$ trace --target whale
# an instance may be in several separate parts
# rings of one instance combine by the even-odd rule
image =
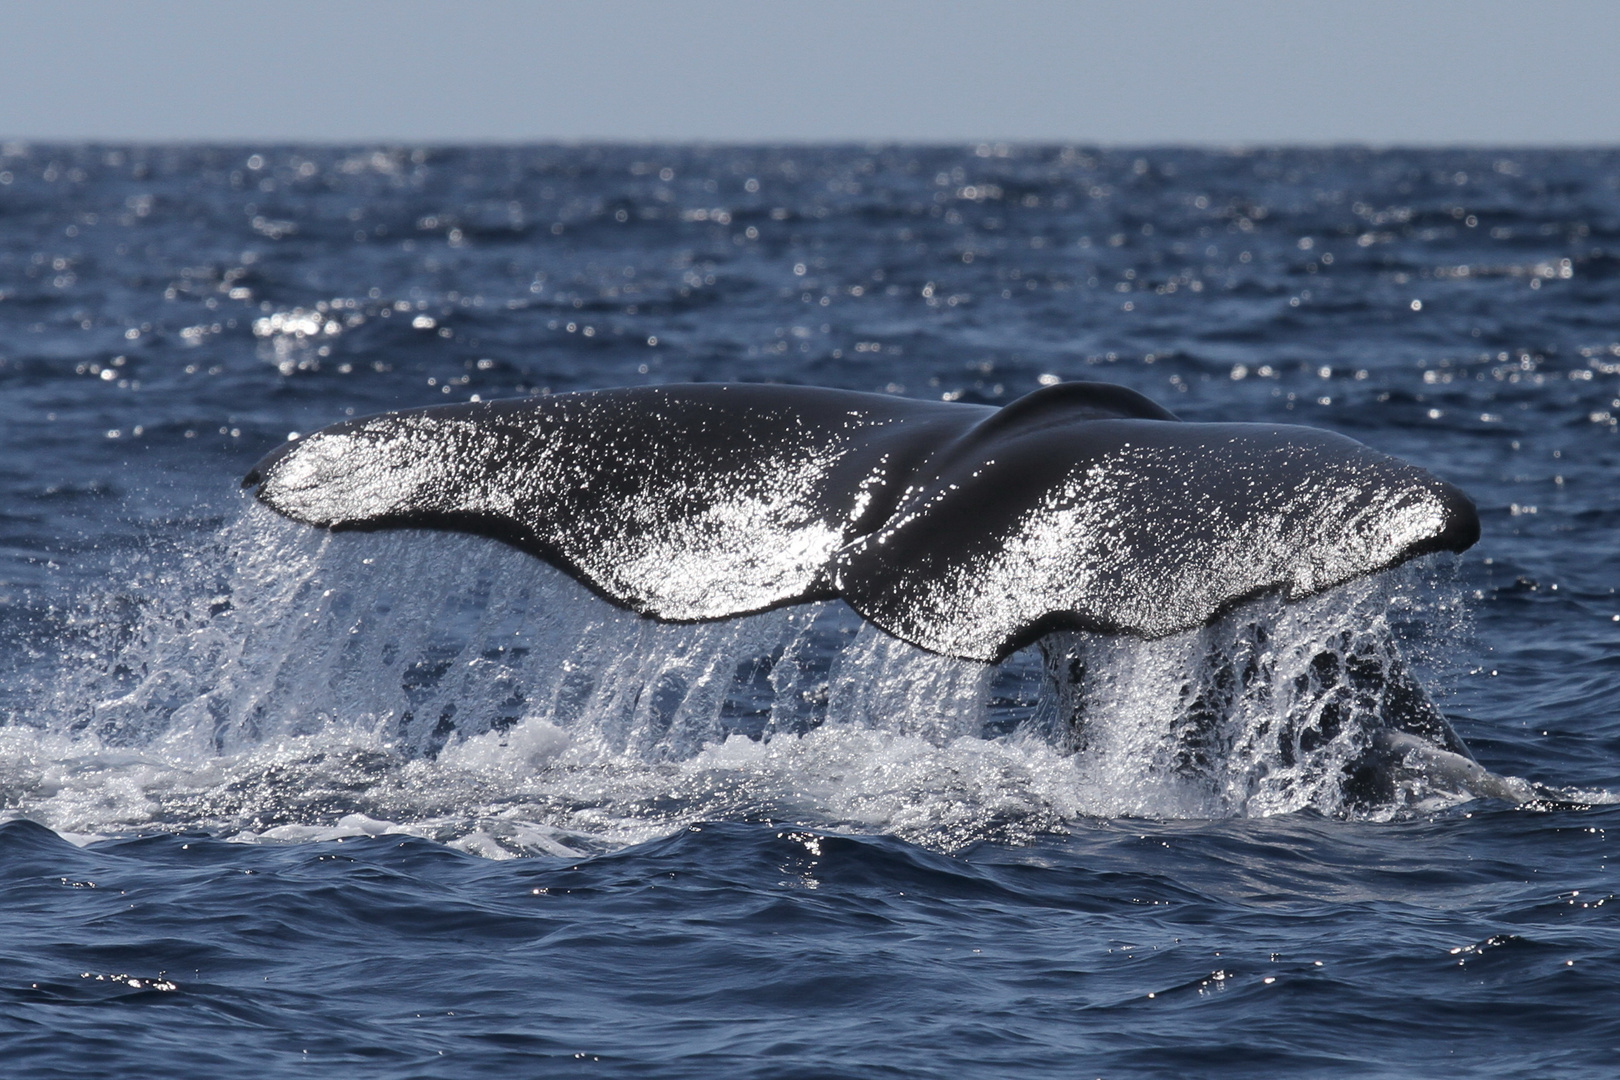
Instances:
[[[1075,381],[1046,386],[1000,407],[814,387],[770,384],[676,384],[592,390],[426,407],[346,420],[274,447],[242,481],[264,505],[293,520],[329,530],[431,529],[490,536],[556,566],[608,600],[654,620],[697,623],[837,597],[886,633],[935,653],[993,664],[1036,642],[1060,684],[1075,633],[1161,638],[1210,624],[1250,600],[1272,593],[1291,603],[1431,553],[1465,551],[1481,535],[1477,511],[1465,492],[1425,470],[1327,429],[1268,423],[1187,422],[1127,386]],[[1394,655],[1377,690],[1389,729],[1472,764],[1467,748]],[[1410,744],[1386,739],[1368,751],[1389,760]]]
[[[346,420],[272,449],[243,480],[261,502],[291,519],[328,529],[428,528],[493,536],[559,567],[611,601],[658,620],[705,621],[836,596],[888,633],[933,652],[993,663],[1058,628],[1158,638],[1207,623],[1241,601],[1273,590],[1298,599],[1430,553],[1466,550],[1479,536],[1478,512],[1463,491],[1415,466],[1330,431],[1293,425],[1186,422],[1126,386],[1071,381],[1042,388],[1002,407],[785,385],[690,384],[579,391],[519,399],[435,406]]]

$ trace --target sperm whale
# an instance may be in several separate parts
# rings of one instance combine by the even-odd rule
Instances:
[[[655,620],[705,621],[835,597],[890,634],[937,653],[991,663],[1038,641],[1060,673],[1063,634],[1077,632],[1159,638],[1209,624],[1245,601],[1271,592],[1295,601],[1429,553],[1467,550],[1479,537],[1478,513],[1464,492],[1420,468],[1330,431],[1286,424],[1186,422],[1128,387],[1072,381],[1042,388],[1001,408],[784,385],[696,384],[619,388],[423,408],[343,421],[273,449],[243,480],[267,506],[297,521],[332,530],[410,528],[452,530],[494,537],[557,566],[608,599]],[[1390,728],[1471,763],[1465,746],[1398,662],[1378,690]],[[1386,738],[1368,753],[1387,760],[1411,744]]]
[[[1478,514],[1463,492],[1424,471],[1330,431],[1287,425],[1185,422],[1124,386],[1077,382],[1046,387],[1001,408],[791,386],[698,384],[586,391],[515,400],[438,406],[345,421],[276,448],[244,480],[265,504],[295,520],[331,529],[436,528],[494,536],[559,566],[603,595],[644,615],[675,622],[713,619],[836,595],[889,633],[935,652],[992,662],[1060,627],[1159,637],[1206,623],[1239,601],[1274,589],[1301,598],[1433,551],[1463,551],[1479,538]]]

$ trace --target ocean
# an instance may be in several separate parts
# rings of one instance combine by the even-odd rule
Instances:
[[[175,1076],[1102,1077],[1614,1077],[1620,1057],[1620,885],[1606,831],[1620,826],[1620,151],[572,145],[471,148],[5,144],[0,166],[0,1073],[34,1078],[135,1071]],[[1073,379],[1122,383],[1192,420],[1306,424],[1342,433],[1454,482],[1478,503],[1484,538],[1463,556],[1431,557],[1294,605],[1264,597],[1232,616],[1286,650],[1330,648],[1372,628],[1390,638],[1485,767],[1522,782],[1523,799],[1474,798],[1411,778],[1381,802],[1349,801],[1322,766],[1240,738],[1200,771],[1173,767],[1172,733],[1200,647],[1193,638],[1092,640],[1097,737],[1075,744],[1034,647],[995,666],[937,656],[889,637],[835,600],[705,624],[656,624],[613,606],[555,569],[490,539],[429,532],[326,533],[276,516],[239,487],[256,460],[295,433],[402,407],[675,382],[773,382],[994,405]]]

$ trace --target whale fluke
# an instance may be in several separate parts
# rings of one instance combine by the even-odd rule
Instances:
[[[1288,599],[1307,596],[1426,553],[1464,550],[1479,538],[1478,514],[1464,493],[1420,469],[1329,431],[1285,425],[1187,423],[1123,386],[1078,382],[1043,388],[1002,408],[791,386],[694,384],[574,392],[518,400],[438,406],[346,421],[272,450],[244,480],[266,505],[293,519],[329,529],[434,528],[490,535],[559,566],[603,595],[646,616],[678,622],[713,619],[837,596],[886,631],[931,651],[991,662],[1057,628],[1159,637],[1204,624],[1245,598],[1279,589]]]

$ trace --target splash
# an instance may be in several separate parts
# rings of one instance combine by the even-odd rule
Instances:
[[[0,731],[0,800],[66,835],[95,836],[154,829],[204,829],[246,840],[308,839],[385,831],[415,832],[488,855],[592,852],[652,838],[702,818],[790,820],[819,827],[888,832],[946,850],[988,837],[1018,841],[1087,816],[1225,817],[1313,810],[1352,813],[1345,771],[1368,748],[1375,719],[1345,676],[1332,683],[1320,669],[1327,655],[1343,669],[1397,663],[1416,626],[1454,628],[1462,608],[1431,572],[1407,570],[1360,581],[1299,604],[1262,599],[1203,629],[1156,641],[1065,634],[994,666],[931,654],[884,634],[835,601],[706,624],[658,624],[613,607],[537,560],[488,540],[448,534],[318,532],[253,506],[205,545],[125,574],[126,586],[82,613],[77,645]],[[1395,801],[1407,804],[1433,795],[1408,784]]]

